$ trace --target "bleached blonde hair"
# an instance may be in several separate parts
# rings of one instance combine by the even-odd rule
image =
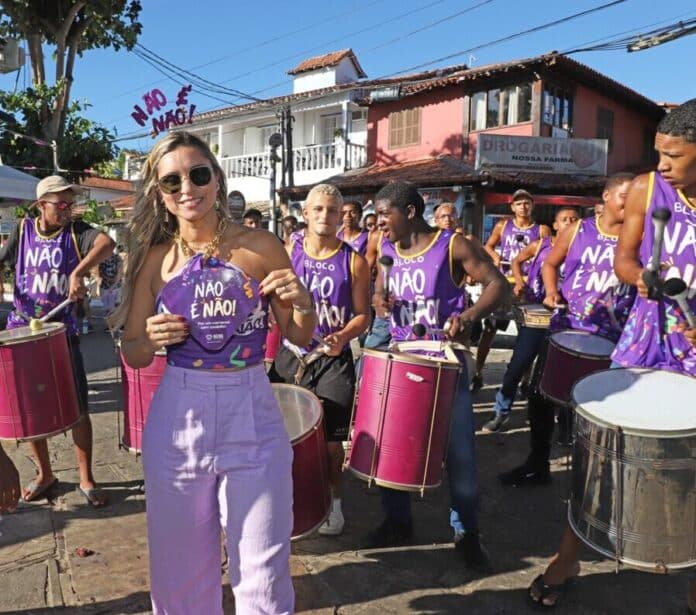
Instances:
[[[342,195],[338,188],[332,184],[322,183],[316,185],[310,190],[305,199],[305,203],[310,202],[316,195],[328,195],[335,198],[338,202],[338,206],[342,206],[344,200]]]

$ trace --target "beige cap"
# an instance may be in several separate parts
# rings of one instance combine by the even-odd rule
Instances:
[[[527,199],[533,202],[533,198],[531,194],[526,190],[522,189],[517,189],[513,194],[511,198],[511,202],[514,202],[518,200]]]
[[[37,200],[39,200],[45,195],[49,193],[58,193],[67,190],[71,190],[76,194],[83,194],[84,190],[80,185],[69,183],[64,177],[57,175],[52,175],[44,178],[36,185],[36,192]]]

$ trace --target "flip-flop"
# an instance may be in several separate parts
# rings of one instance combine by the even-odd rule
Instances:
[[[33,479],[23,491],[22,496],[22,500],[26,502],[33,502],[38,500],[45,495],[47,496],[49,491],[58,483],[58,478],[55,476],[52,482],[42,485],[38,484]]]
[[[566,593],[568,588],[572,583],[575,577],[571,577],[562,583],[554,585],[546,584],[543,579],[543,574],[539,574],[534,580],[527,591],[528,600],[531,606],[538,609],[552,609],[557,607]],[[544,598],[555,597],[553,604],[548,604],[544,603]],[[539,596],[538,600],[532,597],[531,591],[533,588],[537,590]]]
[[[84,489],[78,486],[77,490],[86,500],[91,507],[98,508],[102,508],[108,504],[108,499],[98,487]]]

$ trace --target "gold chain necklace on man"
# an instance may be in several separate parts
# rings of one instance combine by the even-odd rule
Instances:
[[[206,260],[210,259],[218,248],[227,227],[227,222],[225,218],[222,218],[219,223],[214,238],[207,244],[205,246],[202,251],[204,259]],[[198,250],[194,250],[180,234],[180,230],[177,230],[174,236],[174,240],[179,246],[185,257],[189,258],[200,251]]]

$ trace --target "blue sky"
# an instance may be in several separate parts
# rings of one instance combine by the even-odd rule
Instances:
[[[200,0],[196,2],[143,0],[141,43],[173,64],[191,70],[214,82],[265,98],[291,91],[291,79],[285,72],[308,57],[351,46],[370,79],[388,75],[604,4],[610,0],[366,0],[238,1]],[[557,26],[431,64],[427,68],[463,63],[479,65],[542,54],[551,50],[565,51],[599,39],[613,38],[696,17],[696,0],[625,0],[620,4]],[[142,104],[141,95],[156,86],[172,99],[180,85],[165,78],[133,53],[98,50],[86,52],[76,63],[73,98],[86,99],[93,105],[87,115],[123,136],[142,130],[130,116],[134,104]],[[644,51],[630,54],[623,50],[580,53],[572,57],[658,101],[681,102],[695,96],[694,63],[696,56],[696,34]],[[207,98],[194,89],[190,97],[200,111],[228,105]],[[146,137],[118,144],[147,150],[153,141]],[[0,75],[0,89],[13,89],[17,75]],[[29,82],[29,75],[19,74],[19,86]],[[234,97],[222,97],[235,104]]]

